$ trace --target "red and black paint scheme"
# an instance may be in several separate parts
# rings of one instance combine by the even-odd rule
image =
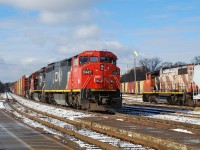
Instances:
[[[41,101],[54,104],[67,105],[78,108],[82,108],[90,110],[115,110],[120,108],[122,104],[122,97],[120,93],[120,70],[117,66],[117,56],[112,53],[108,51],[92,50],[88,50],[72,57],[56,62],[52,63],[45,67],[35,72],[29,76],[28,81],[28,88],[26,92],[28,97],[38,101]]]

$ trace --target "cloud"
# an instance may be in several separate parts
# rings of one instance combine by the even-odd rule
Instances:
[[[187,17],[179,20],[180,22],[193,23],[198,22],[199,24],[200,20],[200,16],[194,16],[192,17]]]
[[[79,11],[65,12],[55,12],[43,11],[39,14],[39,18],[38,20],[43,23],[50,24],[57,24],[64,23],[71,24],[83,22],[89,22],[91,18],[90,17],[90,13],[89,9],[88,11],[83,11],[77,10]]]
[[[174,35],[186,33],[198,32],[200,28],[199,26],[179,26],[173,25],[175,26],[169,25],[171,26],[164,26],[157,28],[145,28],[139,29],[132,31],[135,32],[131,34],[134,34],[136,36],[146,36],[150,35],[152,36],[156,35],[154,36],[163,35],[161,36],[167,35],[165,36]]]
[[[76,28],[74,34],[74,38],[88,38],[86,39],[91,38],[95,38],[95,39],[100,36],[100,30],[98,26],[96,25],[89,25],[85,26],[80,26]]]
[[[90,13],[92,6],[93,6],[99,2],[99,0],[72,0],[74,1],[66,0],[59,0],[59,2],[56,0],[8,0],[0,0],[0,3],[6,4],[18,8],[22,9],[26,11],[36,11],[38,14],[38,20],[42,22],[42,23],[51,24],[68,23],[86,21],[90,20],[91,12]]]
[[[73,43],[66,43],[66,44],[59,47],[58,50],[60,53],[65,54],[72,53],[73,51],[73,54],[78,54],[78,53],[83,51],[84,50],[106,50],[111,51],[118,54],[121,53],[121,56],[127,55],[123,52],[128,49],[127,46],[126,46],[121,43],[117,41],[106,41],[99,39],[101,40],[75,40],[71,42]]]
[[[4,59],[0,57],[0,63],[1,65],[5,63],[5,60]]]
[[[15,64],[13,65],[5,65],[5,69],[4,74],[10,74],[5,77],[2,73],[0,77],[4,82],[18,80],[23,74],[29,75],[33,72],[50,63],[70,57],[79,53],[85,50],[100,50],[105,49],[114,52],[118,57],[121,53],[121,57],[125,56],[125,51],[128,51],[128,47],[117,40],[106,40],[106,34],[94,20],[95,13],[90,13],[94,10],[93,7],[98,1],[88,0],[81,1],[83,0],[68,1],[64,0],[58,1],[47,0],[41,1],[26,1],[20,0],[16,1],[6,0],[7,1],[0,0],[0,2],[18,8],[23,9],[23,15],[25,9],[28,13],[33,10],[39,13],[35,16],[30,16],[30,18],[23,17],[17,18],[7,18],[0,22],[0,26],[2,30],[0,37],[2,40],[0,41],[1,51],[1,56],[4,57],[7,64]]]
[[[0,4],[5,4],[16,8],[18,15],[5,17],[6,18],[0,20],[0,37],[1,57],[6,63],[15,65],[4,65],[5,67],[4,71],[1,71],[0,78],[5,81],[13,81],[25,74],[29,74],[52,62],[58,61],[75,55],[85,50],[99,50],[106,49],[117,55],[119,59],[118,63],[122,71],[125,70],[127,63],[131,69],[133,65],[134,57],[133,52],[136,47],[139,52],[139,57],[159,57],[168,61],[176,61],[179,59],[188,61],[199,53],[200,45],[198,44],[200,40],[199,34],[200,28],[199,26],[190,26],[186,24],[180,19],[175,18],[174,11],[179,9],[179,5],[172,11],[164,10],[155,15],[149,14],[145,16],[152,15],[148,18],[146,17],[142,18],[138,13],[140,19],[133,22],[133,19],[122,18],[118,17],[119,10],[109,6],[109,7],[102,8],[103,5],[96,7],[97,3],[102,3],[102,0],[36,0],[0,0]],[[198,15],[197,18],[186,18],[185,21],[198,21]],[[139,22],[144,18],[146,22]],[[172,21],[176,20],[176,22],[170,22],[172,16]],[[191,34],[195,34],[195,38],[191,36]],[[161,20],[157,25],[157,20]],[[167,9],[173,9],[171,6]],[[9,74],[7,77],[3,74]],[[162,25],[162,21],[166,24]]]
[[[82,10],[92,7],[90,6],[98,2],[99,0],[79,0],[72,0],[74,1],[66,0],[41,0],[43,1],[39,0],[0,0],[0,3],[2,3],[23,9],[28,10],[46,11],[55,12],[60,12],[73,11],[79,9],[79,10],[82,9]]]

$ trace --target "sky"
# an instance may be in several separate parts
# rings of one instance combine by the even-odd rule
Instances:
[[[24,75],[29,75],[50,63],[70,57],[86,50],[100,50],[105,49],[112,52],[118,56],[118,65],[123,73],[128,65],[130,69],[134,63],[134,51],[137,50],[139,55],[137,61],[142,58],[148,58],[159,57],[164,62],[176,62],[180,61],[190,63],[194,57],[200,55],[200,0],[0,0],[0,81],[4,82],[12,82],[17,80]]]

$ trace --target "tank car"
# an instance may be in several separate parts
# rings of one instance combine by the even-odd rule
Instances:
[[[145,87],[143,95],[143,101],[146,102],[153,102],[166,103],[178,105],[188,105],[190,106],[199,105],[200,99],[200,89],[199,91],[200,85],[200,66],[199,64],[193,65],[195,64],[187,64],[189,65],[178,66],[180,67],[175,67],[163,68],[157,71],[151,73],[147,73],[146,75],[146,79],[144,82]]]
[[[77,108],[82,108],[90,110],[115,110],[120,108],[122,104],[122,97],[120,93],[120,70],[117,66],[117,56],[112,53],[108,51],[92,50],[88,50],[72,57],[56,62],[49,64],[41,69],[31,74],[28,78],[28,97],[38,101],[41,101],[53,104],[66,105]]]

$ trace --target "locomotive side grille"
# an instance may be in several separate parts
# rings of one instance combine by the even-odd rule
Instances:
[[[188,73],[187,68],[182,68],[178,69],[178,75],[187,74]]]

